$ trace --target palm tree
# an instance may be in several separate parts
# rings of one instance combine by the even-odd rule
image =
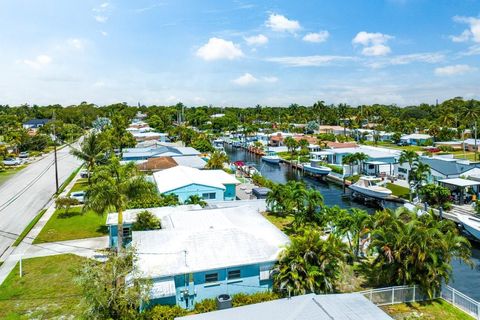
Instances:
[[[409,175],[409,180],[413,182],[413,189],[414,189],[416,193],[418,189],[423,183],[428,181],[428,177],[430,173],[430,169],[429,165],[421,162],[416,162],[413,166],[412,170],[410,170]]]
[[[115,209],[118,214],[118,236],[117,249],[120,253],[123,243],[123,213],[129,202],[138,200],[156,193],[156,189],[154,184],[147,181],[138,171],[134,163],[131,162],[125,165],[121,165],[117,157],[112,157],[108,164],[97,167],[92,176],[91,183],[86,193],[86,202],[83,210],[92,210],[100,214],[104,214],[110,210]]]
[[[359,174],[362,174],[363,172],[363,163],[369,159],[369,156],[362,152],[358,152],[354,154],[353,153],[352,157],[355,163],[356,162],[358,164],[359,170]]]
[[[298,206],[296,211],[294,214],[294,218],[293,225],[297,228],[305,226],[307,224],[314,224],[318,226],[322,225],[322,216],[323,198],[322,194],[318,191],[314,189],[306,189],[302,186],[298,186],[297,193],[294,195],[297,200],[304,202]]]
[[[403,208],[394,212],[387,210],[377,212],[373,218],[373,230],[371,234],[372,240],[369,247],[374,252],[378,253],[371,264],[371,280],[375,283],[380,283],[384,285],[404,285],[419,284],[424,291],[431,296],[438,290],[443,282],[448,283],[452,270],[450,263],[455,257],[467,263],[471,263],[469,259],[471,255],[470,244],[465,238],[460,236],[454,224],[448,220],[441,220],[432,213],[419,216]]]
[[[296,148],[298,147],[298,144],[296,140],[289,136],[290,137],[286,137],[284,141],[284,144],[288,149],[291,154],[292,158]]]
[[[413,162],[418,161],[419,157],[417,153],[415,151],[411,150],[403,150],[400,155],[399,160],[400,165],[404,165],[402,164],[407,163],[409,164],[409,172],[411,172],[413,168]],[[409,198],[411,202],[412,199],[412,192],[410,187]],[[409,175],[409,181],[410,179],[410,173]]]
[[[345,246],[340,239],[332,234],[325,240],[322,239],[322,234],[318,231],[314,229],[306,229],[299,234],[291,238],[291,242],[280,255],[273,274],[274,289],[285,295],[299,295],[309,293],[325,293],[334,291],[336,282],[340,274],[340,265],[344,260]]]
[[[344,165],[348,165],[350,169],[350,175],[353,175],[353,164],[355,163],[355,159],[353,155],[354,154],[348,154],[342,157],[342,164]]]
[[[95,167],[100,160],[104,158],[104,154],[105,150],[100,142],[97,134],[93,132],[85,137],[81,144],[81,148],[79,149],[72,148],[70,152],[71,154],[81,160],[85,163],[89,173],[93,172]],[[90,173],[88,176],[88,184],[90,184]]]
[[[370,231],[371,223],[372,223],[371,216],[364,210],[354,208],[349,211],[341,209],[337,207],[333,209],[335,214],[331,215],[335,227],[334,231],[338,236],[347,238],[351,254],[354,259],[358,259],[361,251],[363,251],[363,246],[365,242],[363,239],[367,236]]]
[[[222,169],[224,164],[229,162],[229,159],[226,153],[218,151],[214,151],[211,155],[205,167],[208,169]]]
[[[184,204],[197,205],[197,204],[201,206],[201,207],[205,207],[207,204],[207,202],[202,198],[198,195],[191,195],[184,203]]]

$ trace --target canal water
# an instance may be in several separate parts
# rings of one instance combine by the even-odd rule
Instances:
[[[308,187],[317,189],[321,192],[324,198],[324,203],[329,206],[338,206],[345,209],[354,208],[360,208],[372,213],[377,209],[363,204],[356,201],[352,201],[348,193],[344,195],[343,188],[334,183],[321,181],[304,175],[299,170],[294,170],[286,164],[282,164],[278,165],[262,162],[260,156],[247,152],[240,148],[234,148],[230,146],[225,146],[225,150],[229,157],[231,162],[242,161],[247,165],[255,166],[263,176],[275,182],[281,183],[285,183],[290,180],[303,180]],[[475,266],[472,268],[458,261],[452,262],[453,272],[453,277],[449,285],[476,300],[480,302],[480,246],[477,244],[473,244],[472,255],[472,260]],[[393,209],[399,206],[395,203],[387,202],[386,207]]]

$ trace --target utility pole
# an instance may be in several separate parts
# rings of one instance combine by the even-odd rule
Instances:
[[[59,188],[58,172],[57,157],[57,150],[56,146],[57,142],[56,132],[55,125],[55,111],[53,111],[53,129],[54,147],[54,156],[55,174],[56,190],[56,194],[58,194]]]
[[[475,146],[474,161],[477,161],[478,146],[477,145],[477,121],[475,121],[475,125],[474,129],[475,131],[474,135],[475,139],[475,144],[474,144]]]

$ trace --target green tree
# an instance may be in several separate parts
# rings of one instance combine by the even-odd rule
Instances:
[[[451,194],[449,189],[439,185],[433,184],[428,184],[420,187],[419,192],[422,197],[423,201],[428,203],[431,206],[437,206],[442,207],[450,201]]]
[[[201,207],[205,207],[207,204],[207,203],[204,199],[197,195],[192,195],[183,203],[186,204],[195,205],[197,204],[201,206]]]
[[[156,193],[156,188],[154,184],[146,180],[139,172],[133,162],[122,165],[116,157],[112,157],[107,165],[97,166],[91,179],[91,184],[88,188],[86,194],[86,202],[84,208],[85,210],[90,209],[100,214],[103,214],[113,209],[118,213],[118,239],[117,248],[120,253],[123,243],[123,211],[127,208],[130,201],[136,201]]]
[[[294,154],[296,149],[298,146],[298,142],[293,138],[289,136],[285,138],[283,144],[287,147],[289,152],[290,152],[292,157],[293,157]]]
[[[120,255],[113,252],[108,253],[108,258],[104,264],[92,259],[87,259],[81,269],[77,271],[75,282],[81,287],[83,294],[81,305],[83,308],[83,316],[87,319],[137,319],[140,317],[139,310],[142,303],[148,302],[151,284],[149,280],[142,279],[137,268],[134,267],[137,262],[136,253],[130,248]],[[124,281],[127,277],[133,280]]]
[[[160,229],[161,227],[161,221],[154,214],[147,210],[143,210],[137,214],[136,220],[134,224],[133,225],[133,230],[138,231],[153,230]]]
[[[418,161],[419,157],[417,153],[415,151],[411,150],[403,150],[400,155],[399,160],[399,162],[402,166],[405,162],[409,164],[409,172],[411,172],[413,168],[413,163]],[[412,200],[412,191],[410,187],[409,198],[411,202]],[[410,173],[409,175],[409,181],[410,179]]]
[[[334,291],[336,282],[340,275],[340,265],[344,260],[345,246],[340,239],[331,234],[326,240],[322,240],[322,234],[318,231],[314,229],[306,229],[299,234],[292,237],[291,242],[280,255],[273,274],[274,289],[284,295],[299,295],[309,293],[328,293]]]
[[[70,152],[73,155],[84,162],[89,172],[93,172],[97,164],[105,157],[104,152],[105,151],[103,146],[100,142],[97,134],[93,132],[88,134],[81,143],[81,149],[72,148]],[[87,180],[90,185],[90,173]]]
[[[228,163],[229,159],[225,152],[218,151],[214,151],[211,155],[205,167],[208,169],[223,169],[224,163]]]
[[[470,264],[471,251],[469,242],[464,237],[460,236],[454,223],[446,219],[441,220],[432,213],[419,216],[402,208],[394,212],[389,210],[377,212],[373,218],[373,229],[371,237],[370,249],[377,254],[370,265],[370,278],[373,283],[384,285],[406,285],[419,284],[424,291],[431,297],[440,287],[443,282],[448,283],[452,272],[451,262],[455,257]]]

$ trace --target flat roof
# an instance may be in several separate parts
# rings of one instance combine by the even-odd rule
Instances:
[[[240,206],[238,207],[178,211],[172,212],[162,218],[162,229],[151,231],[133,231],[132,236],[132,244],[138,251],[138,266],[144,277],[163,277],[194,272],[276,261],[279,254],[287,243],[289,243],[289,238],[259,213],[257,206]]]
[[[438,181],[445,184],[447,184],[452,185],[460,187],[464,187],[480,185],[480,182],[466,179],[458,178],[453,178],[449,179],[443,179]]]
[[[175,319],[192,320],[222,320],[226,319],[233,320],[255,319],[270,320],[282,319],[301,320],[323,320],[327,319],[344,320],[391,320],[392,318],[361,294],[359,293],[345,293],[343,294],[326,294],[322,295],[310,294],[281,299],[238,307],[211,312],[201,314],[182,317]]]

